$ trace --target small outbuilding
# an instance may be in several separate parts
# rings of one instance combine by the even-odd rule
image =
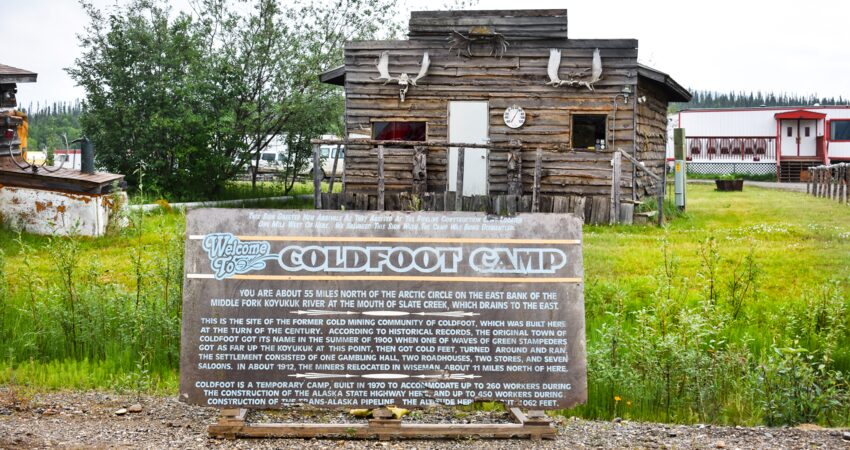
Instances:
[[[26,156],[28,145],[28,122],[26,114],[17,110],[17,84],[37,81],[37,73],[0,64],[0,219],[3,225],[38,234],[45,234],[99,236],[105,234],[110,223],[121,224],[119,210],[126,202],[124,175],[95,172],[92,146],[83,143],[84,151],[79,156],[81,163],[77,168],[59,153],[58,166],[50,166],[43,162],[36,162]]]
[[[701,174],[719,174],[734,173],[754,175],[776,175],[777,180],[794,182],[807,181],[808,169],[817,166],[850,161],[850,106],[793,106],[787,107],[723,108],[715,109],[690,109],[681,111],[671,118],[672,123],[687,130],[686,148],[689,172]]]
[[[594,223],[631,222],[635,203],[658,192],[664,170],[668,103],[689,101],[691,94],[666,74],[638,63],[638,42],[634,39],[569,39],[566,10],[417,11],[410,15],[408,40],[356,41],[345,44],[345,64],[321,74],[322,82],[344,86],[346,139],[336,143],[347,145],[342,194],[318,197],[322,208],[393,209],[412,207],[421,209],[482,210],[498,213],[523,211],[573,212]],[[618,148],[627,158],[612,164]],[[644,169],[634,166],[628,156],[641,163]]]

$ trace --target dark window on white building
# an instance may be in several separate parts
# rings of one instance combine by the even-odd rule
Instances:
[[[830,122],[830,140],[837,141],[850,141],[850,120],[846,120],[836,121],[835,120]]]

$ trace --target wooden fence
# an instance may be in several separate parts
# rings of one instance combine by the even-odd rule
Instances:
[[[502,215],[530,212],[572,213],[581,218],[585,223],[600,224],[632,223],[635,218],[635,206],[640,203],[624,197],[621,191],[623,184],[631,181],[623,176],[622,163],[623,158],[648,174],[659,185],[658,205],[660,211],[664,193],[663,178],[658,176],[624,151],[618,149],[612,153],[610,180],[610,195],[570,195],[541,192],[541,181],[544,168],[543,150],[538,147],[534,153],[533,178],[531,193],[523,192],[522,173],[522,147],[518,144],[496,146],[487,144],[471,144],[436,142],[396,142],[365,140],[348,141],[314,140],[313,166],[314,170],[314,209],[454,211],[478,211]],[[335,171],[331,172],[328,193],[322,192],[319,150],[321,144],[345,145],[351,143],[376,147],[377,187],[376,192],[346,192],[345,173],[342,180],[343,193],[334,193]],[[509,150],[507,170],[507,194],[496,194],[472,196],[462,196],[463,187],[465,151],[469,148],[502,149]],[[426,149],[433,146],[457,148],[456,187],[455,191],[431,192],[427,190],[427,166]],[[412,172],[410,192],[387,192],[385,184],[385,146],[412,146],[414,150],[411,166]],[[663,218],[660,213],[657,218],[660,224]]]
[[[809,168],[809,179],[807,182],[807,193],[813,196],[832,199],[844,204],[848,204],[850,194],[847,187],[850,183],[850,163],[837,163],[839,164],[825,165]]]

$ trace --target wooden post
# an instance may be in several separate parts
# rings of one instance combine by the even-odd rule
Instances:
[[[507,178],[508,182],[507,191],[508,195],[515,196],[522,196],[522,186],[521,177],[522,171],[521,148],[516,149],[511,149],[507,154]]]
[[[465,154],[465,147],[459,147],[457,153],[457,165],[455,201],[455,211],[463,211],[463,180],[464,176]]]
[[[320,144],[313,144],[313,155],[314,201],[314,209],[318,210],[322,209],[321,188],[321,176],[320,153]]]
[[[614,151],[613,158],[611,163],[612,167],[612,172],[611,197],[609,224],[614,224],[618,223],[620,215],[620,195],[621,173],[621,162],[622,160],[620,151]]]
[[[338,162],[340,151],[341,146],[338,144],[336,147],[336,151],[332,168],[332,172],[330,175],[328,193],[331,194],[333,193],[333,189]]]
[[[847,170],[850,166],[848,163],[844,163],[844,204],[850,203],[850,170]]]
[[[812,174],[813,182],[813,190],[812,194],[814,197],[818,197],[819,193],[819,181],[820,171],[816,168],[809,168],[812,170],[813,176]]]
[[[383,145],[378,145],[378,186],[377,211],[383,211],[385,207],[385,186],[384,163],[384,149]]]
[[[427,159],[426,148],[422,146],[414,146],[413,173],[413,194],[420,197],[427,192]]]
[[[665,172],[660,178],[657,203],[658,215],[658,225],[663,227],[664,218],[663,207],[663,203],[666,190],[666,181],[667,177]]]
[[[807,169],[809,176],[807,177],[806,184],[807,194],[811,194],[812,176],[812,170],[813,169],[809,168]]]
[[[840,179],[840,165],[836,165],[831,171],[832,173],[834,170],[834,175],[832,178],[832,199],[834,200],[838,199],[839,194],[838,190]]]
[[[536,151],[535,161],[534,176],[534,181],[532,195],[532,212],[539,212],[540,197],[540,193],[542,170],[542,150],[539,146]]]
[[[846,205],[848,202],[848,197],[850,197],[850,181],[850,168],[850,164],[844,162],[844,175],[842,187],[842,195],[843,201]]]

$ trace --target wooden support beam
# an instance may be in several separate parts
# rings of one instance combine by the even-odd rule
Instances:
[[[463,211],[463,184],[465,160],[465,147],[460,147],[457,151],[457,173],[455,199],[455,211]]]
[[[808,176],[806,182],[806,193],[811,195],[812,177],[813,172],[811,168],[808,168],[807,171],[808,172]]]
[[[379,144],[378,149],[378,188],[377,211],[384,211],[385,207],[385,175],[384,171],[385,167],[384,160],[384,146]]]
[[[666,191],[666,175],[660,179],[657,197],[658,223],[659,226],[663,226],[664,221],[663,204],[664,198]]]
[[[427,192],[427,148],[422,146],[414,146],[413,173],[413,194],[420,197]]]
[[[612,162],[611,160],[612,170],[611,195],[610,198],[610,207],[609,224],[617,224],[620,218],[620,200],[621,194],[620,190],[621,178],[621,152],[614,152]]]
[[[320,144],[313,144],[313,169],[314,201],[314,209],[318,210],[322,209],[321,192],[321,178],[320,151]]]
[[[340,153],[341,145],[338,144],[336,147],[336,152],[334,156],[334,160],[329,180],[329,185],[328,192],[333,193],[334,182],[336,177],[336,172],[337,170],[339,157]]]
[[[536,151],[535,159],[534,176],[532,196],[532,212],[539,212],[540,198],[540,187],[542,175],[542,150],[539,146]]]
[[[535,440],[556,438],[557,431],[543,411],[529,411],[528,415],[523,414],[518,408],[510,408],[511,413],[519,423],[480,424],[404,424],[383,408],[373,410],[373,418],[367,424],[355,423],[320,424],[316,423],[278,423],[248,424],[245,420],[247,409],[223,409],[221,417],[218,422],[207,427],[209,436],[215,438],[234,439],[238,437],[269,438],[311,438],[322,437],[377,438],[384,441],[393,438],[421,438],[425,437],[446,438],[478,437],[485,438],[529,438]]]
[[[449,147],[479,148],[486,149],[507,150],[519,148],[521,144],[508,143],[510,144],[485,144],[463,143],[453,143],[445,141],[393,141],[365,139],[335,139],[331,140],[325,139],[315,139],[310,142],[315,145],[317,144],[330,145],[359,145],[373,147],[381,145],[392,147],[396,147],[413,148],[418,146],[448,148]]]
[[[516,149],[511,149],[507,154],[507,176],[508,182],[507,191],[508,195],[522,196],[522,183],[521,179],[522,173],[522,167],[521,148]]]

